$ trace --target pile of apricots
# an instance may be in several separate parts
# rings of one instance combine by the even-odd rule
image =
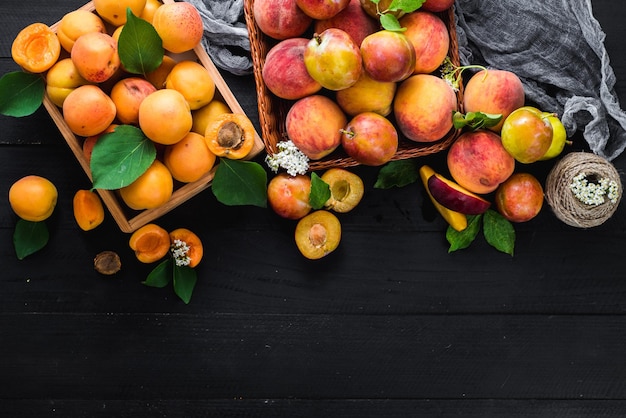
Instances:
[[[158,155],[149,168],[132,183],[119,189],[119,197],[132,210],[154,209],[169,201],[177,184],[197,181],[212,170],[218,157],[237,159],[246,157],[254,145],[254,128],[247,116],[234,113],[216,92],[216,85],[210,74],[195,58],[184,54],[198,45],[203,37],[203,20],[194,5],[184,2],[163,3],[159,0],[93,0],[94,11],[83,8],[66,13],[54,28],[38,21],[25,27],[16,36],[12,45],[12,58],[25,72],[41,74],[45,80],[47,97],[58,107],[69,130],[81,141],[86,160],[90,163],[93,147],[102,135],[113,131],[120,125],[136,125],[155,146]],[[126,71],[119,57],[119,38],[126,22],[129,8],[133,15],[151,23],[162,42],[164,54],[159,67],[142,75]],[[74,211],[78,225],[85,230],[93,229],[102,222],[103,210],[97,194],[79,190],[74,200]]]

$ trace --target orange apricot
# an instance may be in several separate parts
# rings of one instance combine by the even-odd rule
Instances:
[[[251,121],[245,114],[233,113],[226,113],[216,117],[207,127],[205,135],[205,139],[210,150],[217,156],[232,159],[241,159],[247,156],[253,148],[254,142],[254,127]]]
[[[81,85],[92,84],[79,74],[75,66],[70,58],[59,59],[46,73],[46,91],[51,101],[59,107],[62,107],[64,101],[68,94]]]
[[[58,194],[56,187],[51,181],[43,177],[35,175],[28,175],[20,179],[13,183],[9,190],[9,202],[11,207],[17,216],[27,221],[36,222],[42,221],[50,217],[53,212],[57,202]]]
[[[209,123],[214,120],[217,116],[226,113],[232,113],[232,112],[228,105],[218,98],[215,98],[206,105],[198,109],[192,111],[192,116],[193,122],[191,130],[194,132],[204,135],[206,133],[206,129]]]
[[[202,259],[203,255],[203,247],[200,238],[193,232],[185,228],[179,228],[169,232],[170,242],[172,250],[172,254],[176,263],[179,265],[186,265],[192,268],[198,265]],[[176,251],[180,251],[180,254]]]
[[[179,141],[191,130],[192,124],[192,117],[189,105],[184,96],[176,90],[170,89],[160,89],[149,95],[142,101],[139,107],[138,120],[139,126],[146,136],[155,142],[166,145],[173,144]]]
[[[85,137],[98,134],[105,130],[113,121],[116,115],[116,110],[115,105],[111,99],[101,88],[96,85],[87,84],[78,87],[68,94],[63,103],[63,115],[64,119],[71,131],[77,135]]]
[[[13,41],[11,49],[12,59],[27,72],[36,73],[40,73],[44,72],[53,66],[60,56],[61,46],[59,39],[52,29],[44,23],[37,22],[24,27],[17,35]]]
[[[215,83],[204,66],[194,61],[188,60],[184,60],[177,63],[171,70],[166,79],[166,88],[179,91],[185,98],[189,104],[191,110],[195,110],[207,104],[213,99],[215,92]]]
[[[93,191],[83,189],[79,189],[75,194],[73,198],[73,211],[74,217],[79,227],[84,231],[88,231],[93,229],[100,225],[104,220],[104,208],[101,200],[97,193]]]
[[[98,32],[105,33],[106,29],[104,21],[97,15],[85,9],[76,9],[65,14],[62,18],[57,28],[57,35],[62,46],[67,52],[71,52],[73,46],[76,40],[82,35],[89,32]]]
[[[143,10],[140,16],[143,19],[150,23],[152,23],[153,17],[156,10],[159,7],[163,4],[160,0],[147,0]]]
[[[149,223],[139,228],[131,234],[129,241],[129,246],[135,253],[137,259],[143,263],[152,263],[158,261],[168,254],[170,247],[170,237],[167,231],[158,225],[153,223]]]
[[[202,17],[198,11],[192,4],[185,2],[176,2],[172,3],[164,4],[155,10],[152,21],[152,24],[162,40],[164,49],[174,53],[182,53],[190,50],[200,43],[204,32]]]
[[[330,212],[325,210],[318,210],[307,215],[298,221],[295,231],[295,237],[296,245],[302,255],[309,259],[319,259],[333,252],[339,245],[341,238],[341,226],[340,222],[336,216]]]
[[[169,200],[173,192],[173,179],[171,174],[165,165],[160,160],[156,159],[143,174],[140,175],[135,181],[128,185],[119,189],[120,196],[126,205],[132,209],[138,210],[151,209],[161,206]]]
[[[121,64],[117,48],[117,41],[110,35],[106,33],[96,32],[90,32],[80,36],[74,43],[71,53],[71,58],[81,76],[90,81],[96,83],[101,83],[111,78],[118,70]]]
[[[146,0],[94,0],[93,2],[96,12],[107,22],[115,26],[119,26],[125,24],[127,19],[127,9],[130,8],[132,13],[136,16],[140,16],[146,4]]]
[[[216,161],[216,157],[208,148],[204,139],[204,136],[194,132],[189,132],[183,139],[174,144],[165,146],[163,161],[166,166],[170,171],[174,179],[186,183],[198,180],[212,169]]]
[[[161,64],[154,70],[145,74],[145,78],[150,82],[158,89],[166,88],[165,87],[167,77],[172,68],[176,65],[177,61],[169,55],[164,55]]]
[[[110,96],[116,107],[118,121],[124,124],[130,124],[137,125],[139,117],[139,107],[142,101],[150,94],[156,91],[156,88],[148,81],[143,78],[137,76],[133,76],[122,79],[114,84],[110,92]]]

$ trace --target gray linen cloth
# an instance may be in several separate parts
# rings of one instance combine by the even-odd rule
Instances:
[[[605,35],[599,23],[594,17],[590,0],[456,0],[455,5],[459,50],[462,64],[480,64],[489,67],[514,71],[523,82],[528,99],[543,110],[557,112],[570,135],[579,129],[593,152],[610,160],[618,156],[626,147],[626,113],[622,110],[614,88],[616,80],[604,43]],[[249,39],[243,15],[243,0],[185,0],[195,5],[203,18],[205,30],[203,44],[216,66],[237,75],[250,74],[252,70]]]
[[[494,68],[509,70],[517,74],[523,82],[528,100],[535,103],[543,110],[556,112],[561,118],[569,134],[580,129],[592,152],[611,160],[618,156],[626,146],[626,113],[622,110],[614,88],[616,80],[604,43],[605,35],[599,23],[593,15],[591,0],[529,0],[522,2],[515,0],[456,0],[457,34],[462,65],[479,64]]]

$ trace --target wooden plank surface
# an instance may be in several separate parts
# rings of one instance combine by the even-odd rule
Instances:
[[[451,417],[624,417],[626,409],[626,276],[622,255],[626,238],[626,210],[622,205],[608,223],[585,232],[560,223],[547,208],[531,223],[516,225],[517,238],[514,258],[497,252],[480,239],[467,250],[448,255],[443,221],[435,215],[419,184],[387,191],[373,189],[378,169],[357,168],[366,183],[366,196],[357,210],[342,218],[343,236],[339,251],[316,263],[302,259],[293,242],[293,222],[282,220],[266,209],[222,206],[207,190],[158,221],[166,228],[189,226],[203,237],[206,258],[198,268],[199,281],[190,305],[184,305],[169,288],[153,289],[140,284],[153,266],[138,264],[128,246],[129,235],[119,231],[109,214],[101,227],[87,234],[76,227],[71,210],[71,197],[76,189],[89,187],[88,179],[44,110],[25,119],[0,117],[0,188],[5,196],[0,212],[0,416],[23,417],[63,416],[74,417]],[[49,177],[59,188],[59,204],[48,224],[52,236],[47,248],[23,261],[16,260],[11,241],[15,219],[5,195],[14,180],[32,172]],[[24,24],[37,20],[53,23],[81,1],[0,3],[0,74],[16,68],[9,57],[10,40]],[[626,97],[626,58],[622,55],[626,10],[620,2],[593,0],[594,11],[605,30],[620,97]],[[252,77],[225,76],[243,107],[258,122]],[[115,277],[102,277],[93,270],[92,259],[101,250],[115,250],[122,256],[123,270]],[[445,167],[442,154],[422,159],[435,167]],[[546,178],[550,163],[533,166],[539,178]],[[621,173],[626,172],[626,156],[614,161]]]

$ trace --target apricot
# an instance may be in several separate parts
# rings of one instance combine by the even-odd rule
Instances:
[[[101,200],[97,193],[89,190],[81,189],[75,193],[73,200],[73,212],[76,222],[83,231],[88,231],[93,229],[100,225],[104,220],[104,208]]]
[[[181,53],[192,49],[199,44],[202,39],[204,30],[202,18],[199,12],[192,4],[184,2],[176,2],[172,3],[164,4],[156,9],[153,16],[152,23],[156,31],[161,38],[163,43],[163,48],[174,53]]]
[[[295,230],[295,239],[297,247],[303,256],[309,259],[319,259],[333,252],[339,245],[341,238],[341,225],[339,220],[335,215],[328,211],[324,210],[317,210],[307,215],[298,221]]]
[[[170,247],[170,237],[167,231],[159,225],[153,223],[149,223],[132,232],[129,242],[129,246],[135,253],[136,258],[143,263],[152,263],[158,261],[168,254]]]
[[[62,46],[67,52],[71,52],[73,46],[76,40],[85,33],[94,32],[106,33],[106,29],[104,21],[97,15],[85,9],[78,9],[66,13],[62,18],[57,28],[57,35]]]
[[[57,36],[51,28],[45,24],[37,22],[24,27],[17,35],[13,41],[11,49],[11,54],[14,61],[27,72],[36,73],[41,73],[51,68],[58,59],[60,55],[61,45]]]
[[[78,87],[67,96],[63,103],[63,116],[66,123],[72,132],[80,136],[89,136],[98,134],[105,130],[115,119],[116,111],[115,105],[111,99],[99,86],[88,84]]]
[[[147,0],[140,16],[139,17],[145,20],[150,23],[152,22],[156,9],[160,7],[163,3],[161,1],[157,0]]]
[[[161,64],[154,70],[145,74],[145,78],[151,83],[158,89],[166,88],[165,85],[167,77],[172,68],[177,64],[177,61],[169,55],[164,55]]]
[[[166,166],[170,171],[174,179],[184,183],[191,182],[198,180],[212,169],[216,160],[216,156],[209,149],[203,135],[193,132],[189,132],[183,139],[174,144],[165,146],[163,161]]]
[[[59,107],[62,107],[64,101],[68,94],[81,85],[92,84],[88,80],[84,79],[79,73],[73,62],[70,58],[65,58],[58,61],[50,68],[46,74],[46,91],[51,101]]]
[[[188,60],[184,60],[177,63],[170,71],[166,79],[165,87],[179,91],[185,98],[189,104],[190,110],[195,110],[207,104],[213,99],[215,92],[215,83],[204,66],[194,61]]]
[[[124,124],[130,124],[137,125],[139,120],[139,107],[141,103],[147,96],[156,91],[156,88],[148,81],[140,77],[135,76],[122,79],[114,84],[110,92],[110,96],[116,107],[116,115],[119,121]]]
[[[219,99],[215,98],[206,105],[198,109],[192,111],[192,118],[193,122],[191,130],[194,132],[204,135],[206,132],[207,126],[221,114],[232,113],[232,112],[228,105]]]
[[[203,245],[198,235],[186,228],[179,228],[169,232],[170,243],[172,250],[172,254],[175,260],[178,265],[186,265],[191,268],[195,267],[199,264],[203,257]],[[185,247],[186,251],[184,255],[176,253],[176,250],[181,248],[181,246]]]
[[[170,89],[162,89],[156,91],[144,98],[139,107],[138,118],[139,126],[146,136],[155,142],[166,145],[175,143],[181,140],[191,129],[193,121],[188,102],[182,94],[176,90]]]
[[[324,172],[320,178],[329,185],[331,196],[325,204],[325,207],[339,213],[347,213],[356,207],[360,202],[364,194],[364,184],[361,178],[356,174],[346,169],[337,167],[333,167]]]
[[[253,147],[255,139],[254,135],[255,131],[253,124],[245,114],[233,113],[226,113],[218,116],[207,127],[205,135],[205,139],[209,149],[217,156],[232,159],[240,159],[244,158],[249,154]]]
[[[151,209],[161,206],[169,200],[173,192],[173,179],[171,174],[165,165],[156,158],[148,169],[133,182],[129,185],[119,189],[120,196],[126,205],[132,209],[138,210]]]
[[[312,209],[310,204],[311,180],[310,175],[300,174],[292,176],[282,171],[272,178],[268,184],[267,193],[268,202],[273,211],[280,216],[287,219],[300,219],[309,213]]]
[[[71,52],[71,58],[80,74],[87,80],[96,83],[100,83],[105,81],[112,77],[117,71],[121,65],[118,53],[116,40],[110,35],[106,33],[96,32],[89,32],[79,37],[75,42]]]
[[[126,23],[127,17],[127,10],[129,7],[135,16],[140,16],[146,4],[146,0],[94,0],[93,2],[96,12],[107,22],[115,26],[120,26]]]
[[[43,177],[35,175],[28,175],[20,179],[13,183],[9,190],[9,202],[12,209],[18,217],[27,221],[36,222],[43,221],[51,216],[57,203],[58,193],[54,184],[49,180]]]

